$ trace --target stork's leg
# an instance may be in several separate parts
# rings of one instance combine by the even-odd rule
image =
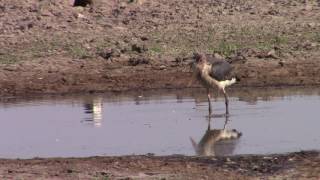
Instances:
[[[210,98],[211,98],[210,94],[209,89],[207,89],[208,103],[209,117],[212,115],[212,110]]]
[[[226,114],[225,119],[223,130],[225,130],[227,125],[229,121],[229,115],[228,117]]]
[[[225,90],[223,88],[223,92],[225,99],[226,111],[226,115],[229,115],[229,108],[228,107],[229,103],[228,96]]]
[[[209,115],[208,118],[208,130],[207,128],[208,132],[211,128],[211,115]]]

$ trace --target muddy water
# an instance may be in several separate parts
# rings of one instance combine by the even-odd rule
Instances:
[[[294,88],[284,89],[239,89],[230,91],[230,117],[224,117],[224,100],[220,94],[214,94],[213,103],[214,117],[207,118],[208,109],[205,92],[199,89],[138,92],[134,92],[119,94],[108,94],[49,97],[17,98],[2,98],[0,104],[0,158],[9,158],[54,157],[79,157],[101,155],[120,155],[143,154],[168,155],[175,154],[194,155],[198,154],[207,155],[225,155],[248,154],[280,153],[303,150],[320,149],[320,110],[320,90],[316,89]],[[231,139],[221,138],[222,132],[231,133],[242,132],[242,137]],[[210,131],[207,130],[210,123]]]

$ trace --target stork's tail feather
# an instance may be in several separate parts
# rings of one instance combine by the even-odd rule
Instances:
[[[227,86],[229,86],[235,83],[236,83],[237,79],[236,81],[236,78],[232,78]]]
[[[219,83],[222,89],[223,88],[224,89],[226,87],[230,86],[235,83],[236,83],[236,78],[232,78],[231,80],[219,81]]]

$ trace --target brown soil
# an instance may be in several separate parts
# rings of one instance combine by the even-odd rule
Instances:
[[[235,72],[241,80],[236,86],[253,86],[320,85],[320,76],[317,75],[320,69],[319,57],[320,41],[320,9],[315,2],[303,3],[299,1],[280,2],[265,1],[214,1],[204,0],[199,3],[195,1],[186,2],[180,1],[122,1],[117,2],[111,1],[96,1],[93,6],[84,7],[72,7],[72,3],[61,0],[53,1],[41,1],[31,0],[23,1],[14,0],[10,1],[1,1],[0,48],[0,78],[0,95],[24,95],[32,93],[65,93],[119,91],[132,89],[173,88],[197,87],[197,83],[191,83],[191,74],[188,65],[188,58],[193,52],[198,51],[209,53],[217,53],[226,58],[235,66]]]
[[[163,157],[147,156],[100,157],[82,158],[72,158],[64,159],[60,158],[46,159],[18,160],[0,160],[0,175],[1,179],[73,179],[255,179],[259,178],[268,179],[318,179],[320,176],[320,157],[318,152],[300,152],[283,155],[247,156],[225,157],[194,157],[172,156]]]
[[[220,55],[232,63],[235,72],[240,80],[236,86],[286,86],[296,85],[305,86],[320,85],[320,57],[320,6],[314,1],[304,1],[239,0],[235,1],[212,0],[191,1],[167,0],[107,1],[97,0],[89,7],[73,7],[71,2],[63,0],[46,1],[30,0],[0,0],[0,96],[54,93],[101,92],[112,91],[139,90],[161,88],[175,88],[200,87],[197,83],[192,82],[192,77],[188,64],[190,55],[196,51]],[[40,178],[75,179],[129,177],[143,178],[194,179],[210,179],[270,177],[290,178],[315,178],[320,176],[318,153],[309,152],[284,155],[275,155],[268,159],[261,156],[251,156],[213,159],[207,158],[128,156],[130,157],[108,157],[81,159],[45,159],[23,160],[1,160],[0,174],[3,179],[19,178],[28,179]]]

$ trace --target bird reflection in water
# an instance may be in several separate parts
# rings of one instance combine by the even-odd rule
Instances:
[[[208,127],[205,133],[201,139],[199,143],[196,143],[194,139],[190,138],[192,144],[195,151],[197,155],[202,156],[223,156],[232,155],[234,151],[240,137],[241,137],[242,133],[234,129],[227,129],[227,125],[229,121],[229,116],[225,116],[225,121],[223,129],[211,129],[210,125],[211,117],[212,116],[208,116],[209,120],[208,123]]]
[[[86,117],[84,121],[87,122],[92,122],[95,127],[100,127],[102,124],[102,109],[103,105],[102,100],[104,100],[100,97],[95,97],[89,100],[86,100],[84,104],[84,109],[86,114],[90,114],[90,117]]]

